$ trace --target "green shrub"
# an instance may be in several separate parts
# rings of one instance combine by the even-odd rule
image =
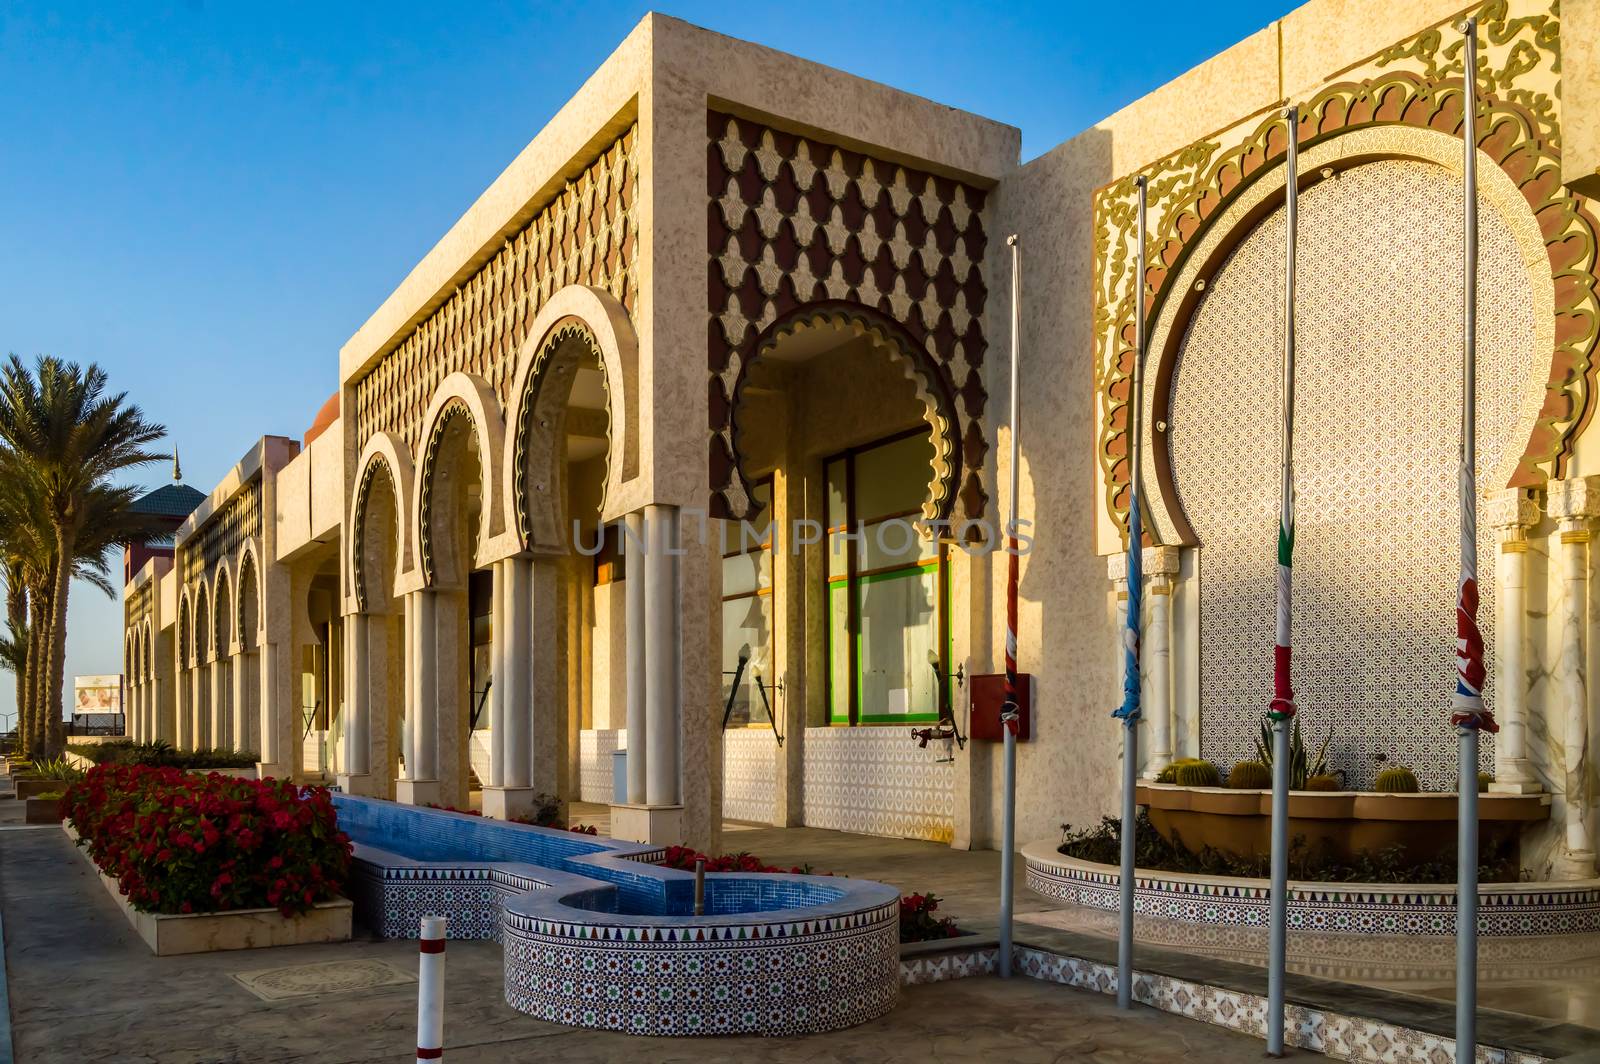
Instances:
[[[35,800],[59,800],[63,798],[65,793],[64,791],[51,791],[31,796]]]
[[[260,759],[255,752],[220,748],[193,750],[180,750],[163,740],[144,742],[122,740],[114,742],[95,744],[70,744],[67,749],[86,758],[96,764],[143,765],[186,769],[243,768],[253,767]]]
[[[1288,858],[1290,879],[1322,882],[1389,883],[1454,883],[1458,872],[1455,852],[1448,850],[1435,859],[1415,860],[1400,846],[1358,853],[1350,860],[1339,859],[1325,848],[1311,849],[1304,834],[1291,838]],[[1270,873],[1268,855],[1243,858],[1207,847],[1192,852],[1176,834],[1170,842],[1159,834],[1143,809],[1136,824],[1135,864],[1141,869],[1203,875],[1266,878]],[[1109,865],[1120,863],[1121,818],[1105,817],[1097,827],[1075,832],[1070,824],[1062,824],[1063,842],[1057,851],[1069,857]],[[1480,882],[1514,882],[1530,878],[1530,874],[1519,868],[1517,843],[1514,838],[1484,845],[1480,851]]]
[[[1220,787],[1222,782],[1219,771],[1212,762],[1205,760],[1191,760],[1177,766],[1174,776],[1177,785],[1193,787]]]
[[[1330,774],[1326,761],[1326,752],[1331,736],[1326,736],[1314,756],[1309,752],[1302,738],[1299,718],[1295,717],[1290,731],[1289,756],[1289,788],[1295,790],[1305,790],[1308,777]],[[1270,776],[1273,766],[1275,747],[1271,721],[1262,720],[1256,742],[1257,760],[1268,768]]]
[[[59,781],[67,783],[75,782],[83,777],[84,772],[62,757],[33,763],[31,775],[39,779]]]
[[[1269,788],[1272,784],[1271,773],[1267,766],[1257,761],[1242,761],[1236,763],[1228,775],[1226,785],[1231,788],[1240,789],[1260,789]]]
[[[1376,791],[1384,793],[1418,793],[1420,789],[1417,779],[1411,769],[1397,766],[1383,769],[1377,775],[1375,786]]]

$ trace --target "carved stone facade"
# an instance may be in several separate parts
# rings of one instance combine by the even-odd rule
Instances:
[[[983,420],[987,396],[984,383],[986,287],[982,270],[989,239],[982,222],[988,194],[975,186],[713,110],[707,116],[709,338],[712,513],[743,517],[749,505],[733,414],[741,383],[770,329],[783,329],[806,305],[827,304],[835,315],[862,319],[861,328],[901,332],[927,356],[915,371],[932,410],[953,412],[960,460],[952,497],[936,500],[942,516],[981,518],[987,502],[982,473],[988,452]]]
[[[638,196],[637,127],[627,129],[506,243],[496,254],[355,385],[357,440],[364,441],[377,432],[394,431],[417,454],[423,416],[436,386],[453,372],[464,371],[488,380],[504,407],[514,371],[513,358],[542,306],[563,286],[575,284],[605,289],[631,312],[638,297],[639,280],[635,267],[638,248]]]
[[[1481,27],[1479,149],[1516,184],[1541,232],[1556,301],[1551,309],[1548,389],[1544,406],[1509,483],[1533,486],[1562,475],[1576,433],[1588,418],[1596,368],[1594,350],[1600,330],[1600,301],[1595,274],[1597,224],[1592,204],[1561,185],[1560,160],[1558,17],[1554,12],[1514,16],[1505,0],[1490,0],[1475,11]],[[1281,170],[1287,137],[1276,113],[1245,122],[1172,153],[1139,171],[1149,178],[1149,260],[1142,273],[1150,321],[1167,314],[1186,321],[1201,292],[1173,283],[1215,220],[1261,178]],[[1441,24],[1382,50],[1300,103],[1300,151],[1362,129],[1395,125],[1459,136],[1461,128],[1461,39]],[[1098,190],[1095,202],[1095,324],[1101,414],[1097,453],[1104,504],[1119,527],[1125,526],[1128,478],[1126,416],[1133,347],[1135,173]],[[1146,379],[1158,377],[1167,360],[1152,347]],[[1158,389],[1150,420],[1160,419],[1165,394]],[[1165,469],[1165,448],[1152,448],[1157,470]]]

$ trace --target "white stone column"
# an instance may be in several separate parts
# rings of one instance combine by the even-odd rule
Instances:
[[[229,675],[231,682],[231,713],[229,745],[236,749],[247,749],[249,740],[249,708],[247,656],[241,645],[236,643],[230,648]]]
[[[491,689],[491,782],[483,791],[483,813],[488,816],[503,818],[525,815],[532,807],[532,704],[533,698],[532,561],[519,555],[497,563],[494,584],[496,610],[493,659],[497,668]]]
[[[358,613],[347,616],[348,672],[347,682],[350,697],[348,718],[345,723],[345,779],[340,782],[341,788],[351,793],[362,793],[367,781],[353,778],[370,776],[371,770],[371,746],[370,742],[371,688],[369,673],[371,654],[369,640],[370,618],[365,614]]]
[[[407,595],[405,600],[406,658],[406,690],[410,701],[406,708],[404,747],[406,754],[405,777],[397,783],[398,800],[414,804],[438,803],[440,795],[439,761],[437,600],[434,590],[424,588]]]
[[[1145,714],[1149,727],[1148,737],[1149,751],[1145,761],[1144,776],[1152,779],[1173,760],[1173,710],[1171,656],[1171,604],[1179,572],[1179,549],[1171,546],[1157,546],[1144,550],[1144,570],[1148,577],[1149,614],[1145,631],[1141,659],[1145,688],[1149,701]]]
[[[1507,488],[1490,493],[1484,513],[1488,525],[1496,530],[1499,546],[1496,561],[1495,715],[1501,731],[1495,737],[1494,781],[1488,789],[1496,793],[1533,793],[1543,790],[1527,758],[1527,701],[1528,685],[1525,657],[1527,531],[1539,522],[1539,505],[1527,488]]]
[[[260,734],[260,747],[259,754],[262,764],[268,766],[279,766],[279,743],[280,713],[289,712],[289,708],[280,704],[280,693],[278,687],[277,645],[258,641],[255,665],[258,677],[258,694],[256,712]],[[299,765],[288,765],[278,767],[286,776],[292,776]],[[291,719],[296,720],[296,729],[292,734],[298,737],[298,716],[291,714]]]
[[[491,602],[491,677],[488,709],[490,725],[489,749],[490,757],[489,778],[483,781],[486,793],[489,788],[503,788],[505,784],[505,751],[503,743],[506,732],[505,705],[504,692],[509,682],[508,669],[511,657],[508,653],[507,588],[511,578],[509,574],[510,559],[494,563]]]
[[[646,799],[648,755],[646,737],[646,652],[644,530],[642,511],[627,514],[623,533],[624,549],[625,606],[624,615],[626,658],[627,799],[629,804],[643,805]]]
[[[1592,536],[1592,520],[1600,510],[1600,478],[1583,478],[1550,484],[1549,513],[1559,524],[1559,571],[1562,584],[1558,676],[1564,711],[1564,825],[1562,849],[1554,863],[1553,878],[1564,880],[1589,879],[1596,874],[1595,851],[1588,824],[1588,702],[1585,660],[1588,625],[1588,546]]]
[[[678,517],[677,507],[651,505],[645,513],[646,545],[644,583],[647,650],[647,667],[645,676],[647,757],[646,804],[653,806],[678,806],[681,799],[679,750],[681,713],[679,679],[679,658]]]
[[[206,746],[207,731],[206,722],[207,708],[206,704],[209,678],[203,657],[197,652],[195,663],[192,670],[191,728],[190,741],[191,748],[198,749]]]
[[[190,737],[191,715],[192,671],[187,663],[180,659],[177,664],[175,679],[176,695],[176,733],[173,744],[180,749],[190,748],[192,742]]]

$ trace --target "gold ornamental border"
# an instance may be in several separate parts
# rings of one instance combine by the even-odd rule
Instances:
[[[1509,17],[1506,0],[1494,0],[1475,11],[1491,49],[1480,61],[1478,149],[1512,180],[1531,211],[1542,236],[1555,298],[1550,369],[1543,402],[1508,486],[1539,486],[1562,475],[1574,442],[1592,414],[1597,336],[1600,332],[1600,288],[1595,277],[1597,224],[1586,200],[1562,187],[1558,125],[1550,96],[1518,84],[1531,71],[1558,67],[1556,16]],[[1288,139],[1276,108],[1233,147],[1218,153],[1219,144],[1201,140],[1145,168],[1154,200],[1168,207],[1155,221],[1141,280],[1149,320],[1157,320],[1168,300],[1190,296],[1185,312],[1193,310],[1195,293],[1180,290],[1174,282],[1201,239],[1246,189],[1281,166]],[[1413,64],[1417,70],[1387,70],[1367,78],[1329,84],[1300,107],[1299,140],[1302,151],[1356,130],[1403,125],[1460,137],[1463,128],[1459,46],[1442,47],[1443,33],[1437,26],[1374,57],[1367,65]],[[1096,336],[1099,349],[1101,420],[1097,452],[1105,483],[1104,505],[1125,538],[1128,476],[1127,416],[1133,354],[1133,278],[1128,276],[1136,176],[1130,175],[1098,191],[1095,207]],[[1181,331],[1185,322],[1174,318],[1173,331]]]

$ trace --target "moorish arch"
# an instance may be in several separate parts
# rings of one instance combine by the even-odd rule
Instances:
[[[233,574],[225,557],[217,563],[212,579],[212,631],[208,634],[212,641],[214,659],[211,667],[212,731],[215,746],[237,748],[239,740],[236,730],[234,674],[237,664],[232,653],[237,631]]]
[[[212,703],[209,679],[209,670],[211,666],[211,618],[206,583],[203,578],[197,582],[193,600],[191,630],[193,652],[190,676],[189,738],[191,747],[201,748],[215,745],[215,736],[210,724],[210,710]]]
[[[776,319],[759,334],[750,357],[742,361],[725,411],[715,409],[723,394],[715,382],[710,394],[713,420],[731,423],[731,455],[714,436],[711,447],[712,483],[728,485],[722,493],[731,518],[742,519],[754,513],[750,494],[752,482],[747,465],[745,438],[748,434],[746,396],[753,370],[782,353],[787,360],[803,359],[813,353],[854,340],[865,342],[867,356],[887,357],[914,386],[933,445],[928,484],[921,505],[923,521],[950,521],[956,512],[959,482],[963,465],[961,439],[955,399],[942,368],[924,345],[916,343],[904,326],[887,315],[854,302],[829,300],[805,304]],[[840,380],[839,387],[848,387],[849,381]]]
[[[512,437],[501,462],[505,527],[516,531],[519,546],[534,550],[567,551],[563,463],[567,410],[579,365],[598,364],[603,392],[607,462],[601,501],[603,519],[616,518],[623,503],[623,484],[639,475],[640,465],[638,430],[638,339],[625,308],[608,291],[574,284],[559,290],[544,306],[528,332],[530,339],[518,352],[505,425]]]
[[[506,428],[491,384],[476,375],[456,372],[445,378],[436,389],[423,420],[422,453],[410,519],[414,527],[418,566],[425,586],[434,586],[442,578],[455,582],[464,581],[491,540],[504,531],[504,514],[498,502],[500,489],[492,473],[500,468]],[[459,481],[467,466],[476,464],[469,481],[449,484],[456,493],[476,491],[475,509],[478,527],[472,541],[446,546],[451,520],[445,507],[438,506],[447,481]],[[440,562],[449,554],[453,563],[442,575]],[[465,506],[464,496],[454,501]]]
[[[1435,129],[1363,128],[1312,146],[1301,155],[1296,318],[1296,676],[1311,742],[1329,737],[1329,754],[1357,786],[1370,785],[1380,756],[1412,765],[1425,785],[1446,786],[1456,769],[1435,738],[1441,654],[1453,642],[1461,327],[1459,253],[1462,244],[1460,140]],[[1192,238],[1152,322],[1147,384],[1147,479],[1153,532],[1160,543],[1194,546],[1200,639],[1196,700],[1201,754],[1226,765],[1251,757],[1261,692],[1268,688],[1275,561],[1268,543],[1278,491],[1284,172],[1281,166],[1262,175]],[[1555,295],[1539,221],[1509,175],[1486,159],[1480,161],[1480,290],[1478,332],[1478,503],[1518,478],[1542,414],[1554,340]],[[1483,580],[1480,618],[1490,670],[1495,658],[1496,582]],[[1496,557],[1495,530],[1479,523],[1479,556]],[[1484,744],[1484,768],[1493,767],[1491,739]]]
[[[398,518],[409,511],[409,501],[413,496],[413,463],[403,441],[393,433],[377,433],[368,440],[357,464],[356,485],[347,526],[349,530],[347,563],[354,609],[357,613],[366,609],[369,593],[376,591],[387,597],[397,592],[392,583],[385,587],[373,579],[373,556],[386,558],[392,569],[392,578],[413,569],[413,541],[406,522]],[[380,508],[387,506],[387,537],[372,538],[377,526],[369,520],[375,498]]]

